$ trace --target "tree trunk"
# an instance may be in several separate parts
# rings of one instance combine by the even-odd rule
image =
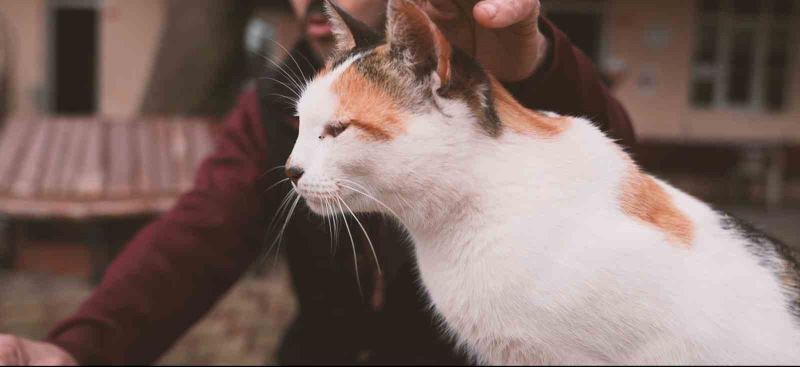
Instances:
[[[246,24],[254,8],[255,0],[168,0],[166,4],[166,22],[161,37],[159,48],[140,111],[143,115],[220,115],[230,108],[233,100],[240,89],[246,73],[243,37]]]

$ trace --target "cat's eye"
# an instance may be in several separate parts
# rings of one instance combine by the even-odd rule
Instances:
[[[326,125],[324,129],[323,134],[318,138],[322,139],[327,136],[333,137],[335,138],[343,132],[349,127],[349,123],[343,122],[333,122]]]

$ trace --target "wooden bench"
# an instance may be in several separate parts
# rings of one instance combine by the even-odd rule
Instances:
[[[93,269],[94,279],[101,275],[109,253],[108,237],[102,224],[109,219],[121,219],[160,213],[170,207],[180,194],[191,187],[195,170],[204,157],[212,150],[212,122],[207,120],[183,118],[136,120],[115,122],[100,118],[69,118],[50,117],[38,119],[14,119],[7,121],[0,136],[0,242],[0,261],[7,266],[13,264],[16,249],[14,224],[19,221],[48,219],[81,221],[90,224],[88,234],[95,248]]]

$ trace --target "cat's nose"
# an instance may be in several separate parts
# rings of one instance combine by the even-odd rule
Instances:
[[[296,166],[292,166],[287,168],[286,168],[285,172],[287,177],[291,179],[295,184],[297,183],[304,173],[304,170],[300,167]]]

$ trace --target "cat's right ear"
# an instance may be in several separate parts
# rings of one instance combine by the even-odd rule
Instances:
[[[439,88],[446,89],[451,77],[451,65],[452,47],[443,34],[423,10],[411,0],[389,0],[386,36],[390,49],[395,55],[401,55],[418,74],[425,75],[435,72],[441,84]]]
[[[368,48],[382,43],[382,37],[367,25],[359,21],[346,12],[333,0],[325,0],[325,7],[334,36],[336,53],[341,54],[356,48]]]

